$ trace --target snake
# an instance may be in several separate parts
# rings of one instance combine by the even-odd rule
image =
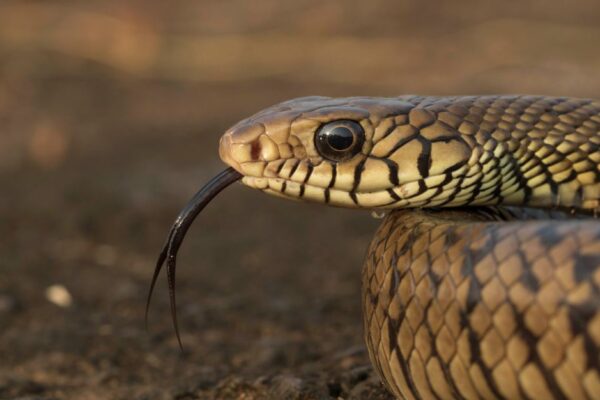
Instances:
[[[406,95],[392,98],[364,97],[335,98],[316,96],[299,98],[279,103],[243,120],[226,131],[219,141],[219,156],[229,166],[199,190],[177,217],[158,259],[150,287],[147,308],[162,266],[166,266],[173,325],[180,344],[175,301],[175,278],[177,253],[192,221],[219,192],[234,182],[283,198],[349,208],[374,210],[385,215],[367,250],[362,272],[362,300],[364,336],[371,362],[382,383],[398,399],[600,399],[600,225],[595,217],[600,206],[600,100],[526,95],[430,96]]]

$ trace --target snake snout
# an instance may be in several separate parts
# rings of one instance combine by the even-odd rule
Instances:
[[[281,155],[279,147],[265,131],[265,125],[258,123],[247,123],[236,125],[225,133],[220,140],[219,149],[219,155],[224,162],[245,176],[258,178],[262,177],[265,163],[279,159]]]

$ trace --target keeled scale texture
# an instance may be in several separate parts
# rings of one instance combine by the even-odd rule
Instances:
[[[424,211],[395,211],[387,217],[375,236],[368,252],[363,272],[363,301],[366,340],[372,360],[385,384],[396,396],[409,399],[498,398],[521,399],[600,399],[600,315],[599,311],[600,267],[600,225],[590,220],[487,221],[469,212],[447,212],[435,215]]]

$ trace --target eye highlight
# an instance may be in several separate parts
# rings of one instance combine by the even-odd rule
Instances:
[[[349,159],[358,153],[361,149],[365,139],[364,130],[361,125],[354,121],[350,120],[338,120],[321,125],[316,132],[314,137],[316,149],[321,156],[332,161],[341,161]]]

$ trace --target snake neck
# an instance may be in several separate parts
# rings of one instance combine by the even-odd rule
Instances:
[[[421,128],[419,135],[423,145],[418,160],[426,160],[428,166],[418,179],[393,189],[400,197],[388,208],[418,207],[452,207],[470,205],[511,205],[549,208],[554,207],[581,210],[597,210],[600,206],[600,105],[590,100],[559,98],[527,97],[502,98],[488,97],[469,99],[411,97],[406,99],[414,104],[411,114],[417,111],[427,113],[431,118],[431,125]]]
[[[440,191],[438,199],[433,198],[428,202],[419,202],[418,206],[512,205],[538,207],[553,207],[579,209],[597,209],[599,205],[600,189],[596,163],[592,159],[597,153],[590,154],[576,145],[565,140],[561,150],[568,148],[567,155],[555,147],[546,145],[540,141],[534,141],[527,138],[518,140],[511,138],[504,142],[489,140],[483,146],[477,145],[473,148],[472,162],[457,170],[445,190]]]

